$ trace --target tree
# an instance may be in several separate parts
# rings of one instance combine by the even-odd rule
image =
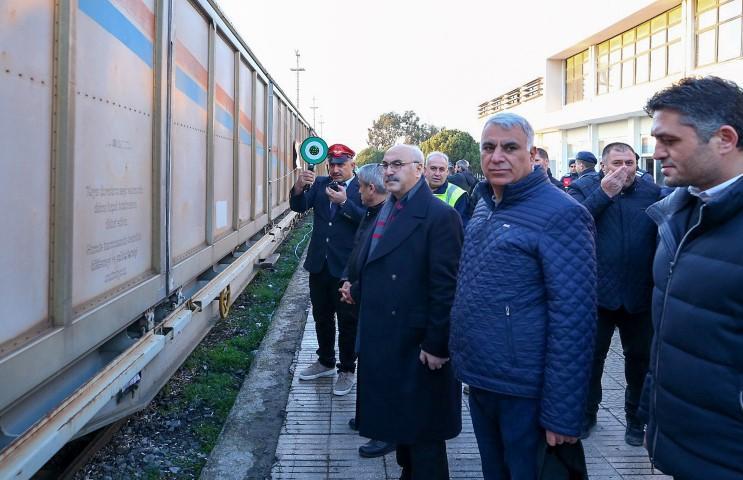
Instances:
[[[368,129],[368,145],[378,150],[385,150],[396,143],[401,138],[405,143],[418,145],[438,132],[439,128],[429,124],[420,124],[420,118],[412,111],[408,110],[401,114],[394,112],[383,113],[379,117],[373,124],[372,128]]]
[[[443,129],[421,144],[421,148],[426,155],[434,151],[439,151],[447,154],[452,164],[461,159],[467,160],[470,164],[471,171],[476,174],[480,172],[480,156],[479,145],[469,133],[454,129]]]
[[[355,162],[357,166],[365,165],[371,163],[380,163],[384,155],[384,151],[376,149],[372,147],[369,147],[362,150],[356,155]]]

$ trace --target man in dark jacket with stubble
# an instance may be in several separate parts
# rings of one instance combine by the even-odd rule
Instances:
[[[660,162],[666,185],[677,188],[667,197],[649,208],[648,213],[658,226],[659,240],[653,266],[654,289],[652,313],[654,329],[650,369],[643,392],[641,412],[649,415],[646,440],[652,463],[678,480],[707,479],[730,480],[743,478],[743,91],[736,83],[715,77],[685,79],[653,96],[646,105],[646,110],[653,118],[651,133],[656,139],[654,159]]]
[[[423,177],[423,153],[415,146],[397,145],[386,152],[380,165],[390,197],[379,212],[375,225],[362,239],[364,245],[356,259],[359,285],[359,298],[353,297],[359,303],[359,396],[359,432],[363,436],[397,444],[397,460],[402,468],[402,480],[441,480],[449,478],[445,441],[458,435],[461,429],[461,386],[454,377],[448,352],[449,321],[463,236],[460,217],[454,210],[433,196]]]
[[[660,199],[660,188],[653,183],[641,180],[637,175],[637,156],[631,146],[620,142],[607,144],[602,153],[603,170],[597,175],[587,175],[571,183],[567,192],[585,206],[594,218],[597,234],[596,243],[598,267],[598,318],[592,377],[582,435],[585,439],[596,422],[599,405],[602,399],[601,379],[605,361],[615,328],[619,329],[624,356],[626,382],[625,409],[627,423],[624,441],[633,446],[642,446],[645,424],[636,416],[644,379],[647,372],[652,331],[650,312],[652,286],[651,269],[657,233],[656,226],[645,212],[648,207]]]
[[[469,406],[485,479],[536,479],[539,449],[546,442],[551,445],[576,442],[581,430],[590,373],[596,316],[596,269],[592,218],[583,206],[550,183],[541,168],[533,169],[534,130],[523,117],[508,112],[495,115],[486,122],[481,138],[481,164],[488,184],[476,187],[484,191],[467,228],[452,315],[450,350],[457,377],[470,386]],[[577,242],[586,255],[579,263],[565,253]]]

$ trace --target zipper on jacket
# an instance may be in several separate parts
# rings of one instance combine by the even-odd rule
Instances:
[[[506,330],[506,334],[507,346],[513,365],[517,365],[518,363],[516,358],[516,354],[514,346],[513,337],[513,332],[511,320],[510,307],[508,304],[505,308],[506,319],[505,324]]]
[[[696,223],[685,233],[680,242],[674,255],[673,259],[670,263],[668,277],[664,294],[663,308],[661,318],[658,326],[657,337],[658,335],[657,345],[657,349],[655,361],[655,378],[653,382],[653,387],[652,406],[650,412],[655,412],[657,403],[657,393],[658,369],[661,346],[660,336],[662,331],[662,327],[665,317],[668,297],[668,293],[670,289],[674,268],[678,260],[681,250],[690,234],[700,226],[703,216],[704,209],[707,205],[703,203],[700,207],[699,217]],[[653,441],[652,450],[650,456],[651,470],[654,466],[655,449],[657,448],[658,427],[657,424],[653,435]]]

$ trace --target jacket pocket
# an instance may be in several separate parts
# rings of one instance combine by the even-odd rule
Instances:
[[[512,365],[518,366],[513,336],[513,331],[510,305],[506,305],[505,310],[505,331],[506,345],[509,357]]]

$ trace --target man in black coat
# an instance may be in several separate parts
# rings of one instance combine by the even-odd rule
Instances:
[[[362,203],[366,208],[366,212],[358,228],[353,249],[349,257],[348,263],[341,277],[342,286],[339,290],[344,302],[358,308],[353,296],[359,297],[359,284],[358,279],[359,273],[357,269],[358,262],[356,260],[363,245],[362,238],[374,227],[377,216],[388,196],[384,183],[381,171],[377,164],[367,164],[358,169],[357,176]],[[367,458],[373,458],[385,455],[395,449],[394,443],[371,439],[358,449],[360,456]],[[358,418],[349,420],[349,425],[353,430],[357,430]],[[356,411],[360,410],[358,404],[360,397],[359,391],[362,387],[357,383]],[[357,335],[356,348],[358,348],[359,339]]]
[[[627,424],[624,441],[633,446],[642,446],[645,424],[636,416],[648,364],[652,328],[650,314],[652,283],[651,272],[657,232],[655,225],[644,210],[661,198],[658,185],[643,180],[636,175],[637,157],[632,147],[622,142],[609,143],[602,152],[603,171],[598,175],[587,175],[571,183],[567,191],[590,211],[596,224],[596,243],[598,267],[598,321],[587,409],[582,435],[585,439],[596,422],[599,405],[602,399],[601,380],[604,364],[615,328],[619,329],[624,356],[626,382],[625,409]]]
[[[540,166],[546,173],[549,181],[558,188],[563,189],[562,183],[553,177],[550,168],[550,163],[548,154],[546,150],[538,147],[534,158],[534,162],[535,166]]]
[[[316,178],[314,172],[306,170],[301,173],[291,192],[290,207],[293,211],[304,212],[311,208],[315,211],[312,235],[304,267],[310,274],[309,282],[311,299],[319,347],[317,351],[318,360],[300,372],[299,379],[306,380],[335,375],[336,367],[335,344],[335,315],[338,319],[338,342],[340,362],[337,366],[339,374],[333,390],[335,395],[346,395],[355,385],[355,353],[354,348],[357,320],[353,307],[341,301],[339,292],[340,278],[353,246],[355,233],[365,210],[361,204],[358,181],[354,175],[353,150],[343,145],[337,144],[329,147],[328,166],[329,175]]]
[[[470,165],[467,160],[461,159],[456,162],[455,167],[455,174],[448,177],[447,181],[458,186],[468,193],[471,193],[478,181],[477,180],[470,170]]]
[[[715,77],[683,79],[677,84],[656,94],[646,105],[646,110],[653,118],[651,133],[656,140],[653,158],[660,162],[666,185],[677,188],[667,197],[649,208],[648,213],[658,226],[659,239],[653,267],[653,313],[654,333],[650,366],[643,393],[641,412],[649,415],[646,441],[652,464],[679,480],[703,479],[730,480],[743,478],[743,241],[743,89],[734,83]]]
[[[449,478],[445,441],[458,435],[461,429],[461,386],[454,377],[449,358],[448,346],[450,311],[454,294],[463,234],[459,214],[434,197],[423,178],[423,154],[416,146],[400,145],[388,149],[381,163],[385,179],[385,185],[391,196],[378,215],[375,227],[364,236],[356,267],[359,274],[359,319],[359,382],[364,386],[359,392],[359,429],[362,436],[397,443],[397,461],[402,466],[402,479],[436,480]]]

